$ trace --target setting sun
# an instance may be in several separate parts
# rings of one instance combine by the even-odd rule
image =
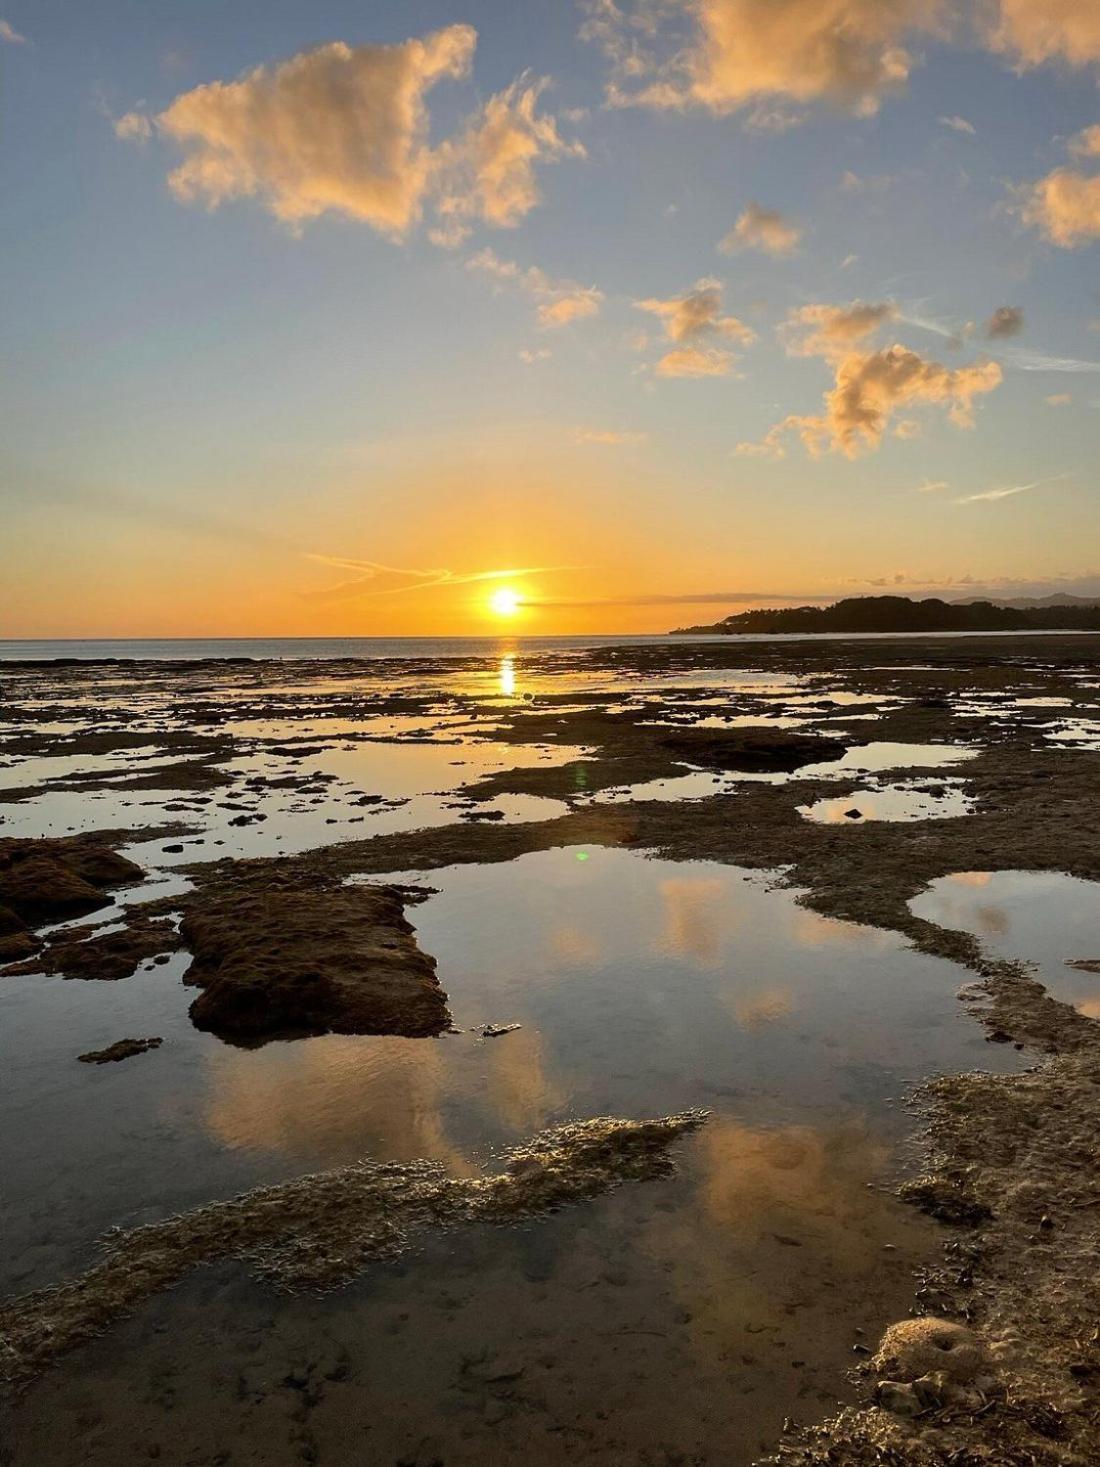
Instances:
[[[509,588],[500,588],[492,593],[489,599],[489,606],[494,615],[505,617],[515,616],[522,604],[522,598],[516,590]]]

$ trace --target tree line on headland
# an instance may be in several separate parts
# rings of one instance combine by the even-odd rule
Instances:
[[[716,623],[681,628],[670,635],[701,634],[849,633],[1047,630],[1100,630],[1100,601],[1069,597],[1052,597],[1047,604],[1015,605],[989,601],[949,602],[936,598],[916,600],[901,596],[885,595],[845,598],[825,607],[808,605],[784,608],[760,608],[734,614]]]

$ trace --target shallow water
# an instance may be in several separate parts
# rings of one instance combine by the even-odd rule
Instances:
[[[944,781],[930,792],[927,785],[891,784],[856,790],[842,797],[822,799],[798,808],[803,817],[816,823],[857,825],[866,821],[896,821],[903,822],[962,817],[970,813],[972,806],[961,784]]]
[[[674,863],[601,848],[567,848],[429,874],[438,893],[411,911],[422,946],[436,955],[459,1033],[431,1040],[333,1036],[238,1050],[190,1027],[183,955],[123,982],[102,985],[38,977],[10,978],[0,991],[0,1056],[13,1098],[0,1156],[9,1208],[4,1286],[18,1292],[87,1266],[101,1230],[148,1221],[242,1188],[356,1160],[437,1157],[456,1175],[491,1167],[493,1150],[570,1116],[655,1114],[698,1105],[713,1112],[705,1129],[682,1145],[679,1176],[631,1188],[513,1233],[429,1240],[420,1255],[325,1300],[279,1299],[232,1269],[192,1280],[80,1353],[80,1369],[55,1372],[41,1389],[60,1403],[37,1420],[71,1416],[94,1388],[104,1432],[136,1431],[165,1377],[205,1404],[203,1418],[231,1436],[241,1418],[236,1379],[259,1380],[262,1400],[283,1375],[338,1358],[350,1382],[342,1414],[404,1452],[410,1431],[437,1437],[450,1462],[485,1461],[506,1421],[513,1451],[535,1450],[549,1424],[592,1413],[616,1423],[604,1442],[688,1441],[745,1463],[795,1410],[818,1412],[838,1397],[853,1345],[907,1308],[913,1265],[933,1248],[927,1225],[886,1191],[912,1123],[899,1102],[906,1084],[933,1072],[1019,1064],[1016,1053],[987,1045],[954,996],[963,975],[952,964],[912,952],[897,936],[817,916],[759,874],[703,862]],[[164,1047],[118,1065],[80,1066],[74,1056],[125,1035],[162,1035]],[[516,1395],[481,1378],[497,1369],[524,1384]],[[476,1033],[485,1021],[523,1026],[495,1040]],[[265,1460],[282,1460],[286,1441],[273,1436]],[[314,1424],[334,1450],[341,1426]],[[269,1409],[248,1435],[274,1430]]]
[[[44,1285],[87,1266],[106,1227],[136,1225],[246,1189],[356,1160],[438,1159],[457,1175],[493,1168],[500,1148],[577,1115],[647,1116],[701,1105],[713,1112],[707,1127],[678,1147],[679,1172],[519,1229],[428,1239],[418,1252],[327,1299],[277,1298],[235,1266],[203,1272],[81,1351],[38,1385],[18,1448],[26,1461],[115,1463],[119,1445],[171,1455],[169,1400],[179,1399],[194,1460],[299,1461],[299,1377],[319,1380],[308,1424],[322,1459],[474,1464],[523,1459],[665,1461],[658,1448],[742,1464],[773,1441],[784,1415],[820,1416],[842,1393],[853,1346],[911,1307],[913,1269],[939,1247],[929,1225],[890,1195],[914,1125],[901,1100],[909,1083],[941,1071],[1020,1066],[1015,1050],[988,1045],[955,996],[968,974],[883,932],[816,916],[770,876],[712,863],[655,861],[633,851],[571,847],[530,854],[506,864],[393,874],[437,889],[408,913],[423,948],[436,957],[458,1032],[432,1040],[329,1036],[237,1050],[191,1027],[185,953],[112,984],[23,975],[0,983],[0,1061],[11,1098],[0,1139],[6,1248],[0,1259],[5,1293]],[[310,680],[211,672],[186,696],[233,745],[217,759],[234,783],[207,791],[60,790],[0,807],[0,835],[178,822],[197,829],[126,848],[154,877],[82,922],[115,921],[124,902],[178,894],[187,882],[174,868],[200,858],[299,851],[327,842],[457,821],[470,813],[462,788],[500,769],[557,765],[589,753],[580,747],[493,742],[495,710],[550,693],[618,709],[665,700],[673,721],[815,725],[839,714],[869,720],[895,700],[833,690],[833,679],[711,669],[655,674],[531,666],[512,653],[480,668]],[[760,780],[859,779],[873,801],[963,799],[953,773],[973,749],[877,741],[790,774],[690,774],[634,788],[627,798],[700,798]],[[26,779],[184,758],[164,748],[163,732],[194,727],[170,684],[111,673],[84,691],[109,726],[149,731],[142,750],[46,766],[52,754],[9,759]],[[75,1056],[125,1037],[155,1036],[164,1046],[116,1065],[82,1066]],[[506,819],[547,819],[567,808],[561,801],[509,795],[490,803]],[[73,689],[38,700],[43,725],[78,730]],[[945,795],[884,783],[892,770],[926,770]],[[484,1023],[521,1025],[495,1040],[479,1036]]]
[[[957,873],[941,878],[909,904],[916,915],[941,926],[968,932],[981,939],[983,947],[992,954],[1036,964],[1039,977],[1053,995],[1092,1018],[1100,1019],[1100,975],[1068,966],[1075,960],[1100,961],[1100,884],[1053,872],[1002,871]]]
[[[11,836],[66,835],[87,830],[182,824],[186,832],[145,844],[130,853],[142,865],[168,866],[201,860],[300,852],[337,840],[432,827],[459,821],[467,812],[462,788],[502,769],[555,766],[581,756],[585,750],[566,746],[531,746],[456,739],[410,743],[369,740],[302,754],[287,748],[219,761],[234,783],[210,790],[126,790],[125,785],[98,790],[50,790],[15,804],[0,805],[0,834]],[[544,820],[565,812],[566,806],[557,800],[519,794],[502,796],[490,805],[506,821]],[[106,755],[77,761],[84,767],[106,767]],[[286,788],[263,783],[270,780],[294,780]]]
[[[7,1261],[15,1285],[39,1281],[83,1251],[103,1227],[148,1219],[251,1184],[355,1159],[439,1156],[461,1171],[483,1164],[492,1148],[572,1115],[661,1113],[699,1104],[755,1127],[853,1123],[887,1137],[906,1129],[886,1102],[921,1075],[1000,1061],[954,999],[961,975],[951,964],[911,953],[896,936],[819,917],[757,876],[717,864],[660,862],[596,847],[547,851],[498,866],[456,868],[429,875],[439,894],[411,911],[421,945],[436,956],[459,1034],[433,1041],[333,1036],[238,1050],[192,1028],[185,1013],[194,993],[180,984],[185,954],[117,983],[92,983],[37,976],[8,978],[0,990],[0,1059],[11,1082],[10,1130],[0,1163],[12,1196],[28,1199],[29,1210],[14,1222]],[[76,1065],[76,1054],[105,1046],[123,1034],[164,1036],[164,1048],[116,1066]],[[474,1030],[484,1023],[521,1023],[515,1033],[484,1041]]]

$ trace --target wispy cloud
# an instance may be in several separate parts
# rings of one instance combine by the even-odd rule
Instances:
[[[938,481],[926,481],[917,487],[917,492],[924,493],[934,493],[942,491],[949,487],[948,481],[940,480]]]
[[[957,498],[953,502],[959,505],[986,502],[996,502],[1023,494],[1045,485],[1063,480],[1069,476],[1064,473],[1019,485],[1001,486]]]
[[[577,444],[603,446],[625,446],[636,445],[646,442],[649,436],[647,432],[633,431],[603,430],[587,428],[577,428],[573,436]]]
[[[466,269],[487,275],[500,286],[511,285],[534,298],[536,305],[536,322],[542,329],[555,329],[598,314],[604,301],[603,292],[593,286],[584,286],[572,280],[554,280],[537,266],[521,267],[515,262],[502,259],[490,248],[486,247],[466,260]]]
[[[22,45],[28,43],[28,38],[19,32],[6,20],[0,19],[0,41],[12,45]]]
[[[976,135],[976,129],[973,124],[963,117],[956,115],[950,116],[940,116],[937,121],[945,127],[959,133],[967,135]]]
[[[306,559],[335,568],[354,572],[353,577],[330,586],[300,593],[305,599],[325,601],[410,592],[419,592],[439,587],[453,587],[581,569],[576,566],[525,566],[461,572],[440,568],[407,568],[390,566],[369,560],[352,559],[307,551]]]
[[[728,605],[785,602],[819,601],[832,598],[832,592],[732,591],[669,593],[642,593],[617,597],[570,599],[547,599],[525,598],[524,605],[539,609],[576,609],[610,607],[645,607],[687,605]]]
[[[1028,348],[1016,347],[998,347],[995,353],[1003,363],[1019,370],[1033,372],[1086,373],[1100,373],[1100,362],[1056,356]]]

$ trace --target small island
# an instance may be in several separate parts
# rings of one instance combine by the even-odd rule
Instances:
[[[826,606],[807,605],[782,608],[760,608],[733,614],[714,624],[696,625],[677,629],[669,635],[709,635],[859,633],[1028,631],[1033,630],[1100,631],[1100,600],[1059,595],[1037,601],[996,602],[988,600],[949,602],[936,598],[916,600],[904,596],[884,595],[846,598]]]

